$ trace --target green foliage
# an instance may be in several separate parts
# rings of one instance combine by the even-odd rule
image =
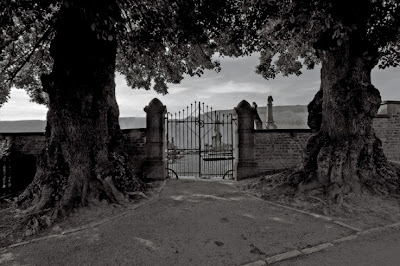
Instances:
[[[253,0],[247,4],[254,7],[246,9],[247,25],[246,31],[254,38],[252,50],[261,51],[261,57],[260,64],[257,68],[257,72],[261,74],[266,78],[274,78],[278,73],[299,75],[302,64],[312,69],[318,61],[318,51],[329,50],[337,48],[355,36],[364,45],[378,51],[380,60],[380,67],[398,66],[400,62],[400,3],[396,0],[355,0],[351,1],[337,0],[322,1],[314,0],[294,0],[290,1],[272,0]],[[268,5],[269,9],[260,14],[256,7],[262,5]]]
[[[167,83],[180,83],[184,74],[200,76],[205,69],[220,69],[218,61],[212,61],[211,56],[216,52],[218,47],[224,46],[222,53],[240,54],[242,42],[233,34],[226,35],[238,14],[238,0],[151,0],[104,0],[100,1],[90,0],[81,1],[75,0],[41,0],[37,1],[25,0],[7,0],[0,3],[0,21],[2,28],[0,35],[0,105],[7,101],[11,86],[26,89],[33,100],[40,103],[46,103],[47,99],[42,89],[40,78],[41,74],[51,72],[52,62],[50,55],[50,45],[62,20],[61,8],[78,8],[84,11],[90,24],[91,30],[95,32],[98,38],[110,41],[116,39],[118,44],[116,59],[116,70],[125,76],[128,84],[133,88],[153,89],[163,94],[167,93]],[[244,35],[238,27],[235,34]],[[237,42],[231,42],[232,38],[236,38]]]
[[[179,83],[183,78],[184,74],[201,76],[205,69],[220,69],[219,62],[211,59],[217,51],[220,55],[241,56],[257,51],[261,52],[261,59],[256,71],[266,78],[273,78],[279,73],[300,75],[303,64],[311,69],[319,62],[317,51],[335,49],[357,34],[363,42],[379,51],[380,67],[398,66],[400,61],[400,3],[396,0],[355,0],[351,1],[337,0],[324,1],[320,0],[251,0],[247,1],[237,0],[104,0],[100,1],[90,0],[79,1],[75,0],[6,0],[0,2],[0,22],[2,26],[0,34],[0,105],[7,101],[11,86],[26,89],[33,100],[40,103],[46,103],[47,97],[42,89],[40,75],[51,71],[50,45],[62,20],[60,13],[61,8],[78,8],[84,10],[91,28],[99,38],[110,41],[117,40],[116,69],[126,77],[128,85],[134,88],[154,89],[163,94],[167,93],[167,83]]]
[[[50,41],[54,33],[53,28],[55,18],[58,8],[57,1],[45,0],[36,1],[22,0],[8,0],[0,2],[0,25],[2,25],[0,36],[0,106],[8,99],[11,86],[26,89],[31,98],[40,103],[46,103],[46,95],[42,92],[40,80],[40,75],[50,70],[51,64],[51,60],[49,56],[49,51]]]
[[[179,83],[183,78],[183,74],[194,76],[203,74],[204,69],[215,69],[219,72],[219,63],[211,61],[211,57],[218,48],[216,40],[224,39],[222,35],[227,30],[231,23],[228,14],[233,14],[235,1],[225,1],[205,0],[201,1],[161,0],[155,0],[150,4],[146,1],[123,1],[121,8],[122,19],[127,22],[122,30],[118,30],[118,40],[119,44],[117,66],[118,71],[125,75],[129,85],[133,87],[149,89],[153,81],[155,90],[161,93],[167,93],[166,83]]]

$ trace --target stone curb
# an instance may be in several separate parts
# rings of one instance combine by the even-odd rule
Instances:
[[[387,228],[393,228],[400,227],[400,222],[396,223],[384,226]]]
[[[387,231],[387,230],[400,228],[400,222],[398,222],[396,223],[387,225],[378,227],[372,228],[358,232],[357,235],[367,235],[373,233],[377,233]]]
[[[352,240],[357,238],[358,237],[357,233],[356,235],[351,235],[341,238],[333,240],[332,243],[340,243]]]
[[[108,222],[118,219],[121,217],[126,215],[134,210],[135,210],[147,204],[152,202],[159,197],[159,196],[161,192],[164,188],[166,184],[167,180],[164,180],[164,181],[160,187],[156,191],[156,195],[155,195],[151,198],[136,205],[130,208],[126,211],[110,218],[106,218],[98,222],[90,223],[84,226],[79,227],[71,229],[64,231],[59,234],[50,235],[37,238],[22,242],[16,243],[0,249],[1,253],[7,250],[8,249],[17,247],[40,241],[49,239],[57,237],[62,237],[69,234],[96,227]]]
[[[267,262],[263,260],[259,260],[254,262],[252,262],[241,266],[260,266],[267,265]]]
[[[320,251],[327,248],[332,247],[333,245],[332,243],[326,242],[328,243],[324,243],[310,248],[306,248],[301,250],[301,253],[305,254],[309,254]]]
[[[386,227],[375,227],[377,228],[373,228],[358,232],[357,235],[366,235],[377,232],[381,232],[389,229]]]
[[[296,257],[302,255],[302,252],[298,250],[293,250],[291,251],[276,255],[266,258],[266,262],[269,264],[271,264],[280,261]]]
[[[398,223],[390,224],[385,226],[372,228],[366,230],[360,231],[355,234],[333,240],[330,242],[323,243],[318,245],[300,250],[294,250],[287,252],[275,255],[268,257],[264,260],[260,260],[241,265],[244,266],[257,266],[273,264],[273,263],[293,258],[318,252],[334,246],[343,242],[350,241],[358,238],[358,236],[367,235],[373,233],[387,231],[387,230],[400,228],[400,222],[396,222]]]

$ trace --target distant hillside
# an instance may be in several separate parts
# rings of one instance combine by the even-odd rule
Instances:
[[[307,111],[307,106],[303,105],[290,105],[288,106],[273,106],[273,117],[278,129],[299,128],[308,128],[307,123],[308,112]],[[43,132],[45,131],[46,121],[42,120],[23,120],[19,121],[0,121],[0,133],[20,133]],[[121,129],[146,128],[146,117],[121,117],[119,120]],[[264,127],[267,120],[267,106],[259,106],[257,109],[261,119],[263,121]],[[227,116],[227,115],[236,113],[233,109],[229,110],[215,110],[221,120],[223,115]],[[213,114],[213,121],[215,118],[215,114]]]
[[[46,121],[42,120],[21,120],[19,121],[0,121],[0,133],[25,133],[40,132],[44,132],[46,125]],[[119,121],[121,129],[146,128],[146,117],[120,117]]]
[[[308,115],[307,106],[305,105],[291,105],[287,106],[273,106],[273,117],[278,129],[288,129],[290,128],[307,129],[309,128],[307,124]],[[258,107],[257,109],[260,116],[263,122],[267,122],[267,107]]]
[[[308,111],[306,105],[288,105],[286,106],[273,106],[273,117],[278,129],[309,129],[307,124],[308,116]],[[258,106],[257,109],[260,117],[263,122],[263,126],[265,127],[267,119],[267,106]],[[385,104],[379,108],[378,114],[387,114],[387,105]],[[217,112],[221,114],[225,114],[226,115],[230,113],[234,113],[234,110],[218,110]]]
[[[146,117],[121,117],[120,119],[119,117],[119,122],[121,129],[129,129],[142,128],[146,128]]]
[[[45,120],[20,120],[18,121],[0,121],[0,133],[24,133],[41,132],[45,132],[46,122]]]
[[[308,129],[307,123],[308,113],[306,105],[288,105],[286,106],[273,106],[273,117],[278,129],[288,129],[292,128],[301,129]],[[257,110],[262,121],[265,128],[265,126],[267,119],[267,106],[258,106]],[[235,111],[233,110],[218,110],[217,112],[221,114],[225,114],[226,115]]]

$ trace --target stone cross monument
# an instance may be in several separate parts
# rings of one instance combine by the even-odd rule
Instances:
[[[267,107],[268,115],[266,129],[276,129],[277,127],[273,119],[273,110],[272,105],[273,100],[272,96],[268,96],[268,102]]]

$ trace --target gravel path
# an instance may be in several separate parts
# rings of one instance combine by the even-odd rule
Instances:
[[[272,205],[237,190],[233,181],[169,180],[158,198],[127,214],[99,226],[63,236],[59,236],[25,245],[7,249],[0,253],[0,264],[9,265],[239,265],[263,259],[269,256],[297,249],[302,249],[350,235],[353,231],[330,222]]]

